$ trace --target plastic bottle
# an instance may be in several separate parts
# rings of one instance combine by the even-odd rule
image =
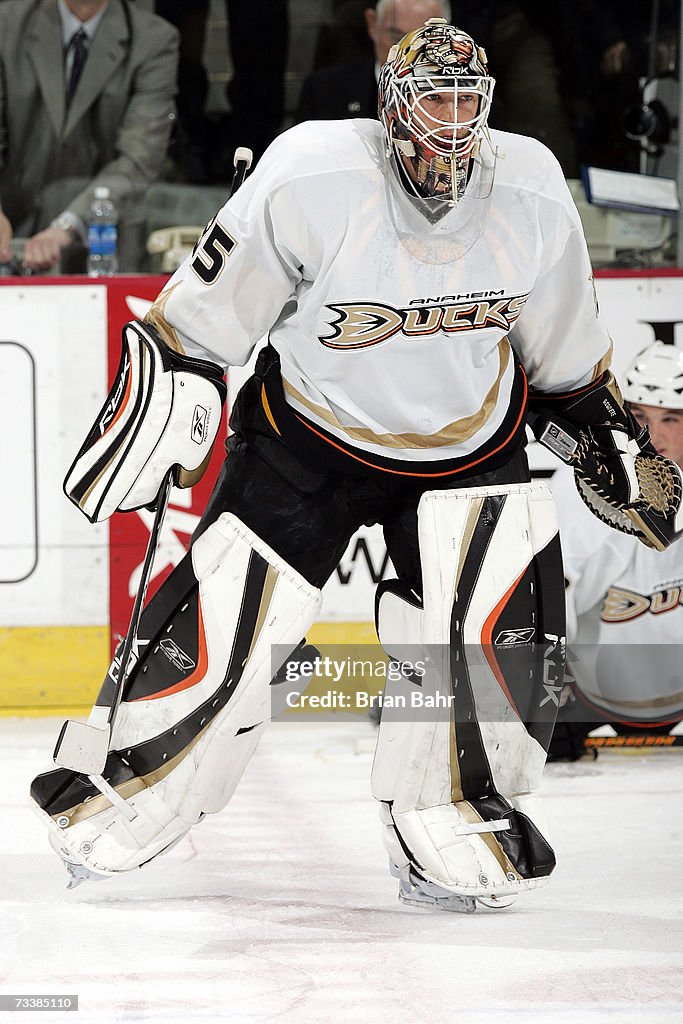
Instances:
[[[97,186],[94,191],[94,198],[90,208],[90,214],[88,228],[88,251],[87,272],[90,277],[111,276],[115,274],[118,268],[117,249],[118,233],[117,229],[118,215],[108,187]]]

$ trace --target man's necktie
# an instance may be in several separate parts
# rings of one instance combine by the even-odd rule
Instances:
[[[66,92],[66,108],[69,109],[79,80],[83,69],[87,54],[87,37],[84,29],[79,29],[72,37],[68,44],[67,53],[71,51],[71,67]]]

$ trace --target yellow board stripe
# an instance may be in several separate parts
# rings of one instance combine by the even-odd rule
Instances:
[[[347,644],[360,645],[364,644],[377,645],[378,641],[375,627],[373,622],[320,622],[311,627],[306,634],[307,641],[313,644]]]
[[[16,716],[87,715],[95,701],[109,664],[109,627],[65,627],[0,627],[0,716]],[[307,634],[308,641],[314,644],[378,644],[374,624],[370,622],[323,622],[312,627]]]
[[[104,626],[88,627],[0,627],[0,716],[21,715],[34,716],[64,713],[85,715],[89,712],[98,693],[109,664],[109,628]]]

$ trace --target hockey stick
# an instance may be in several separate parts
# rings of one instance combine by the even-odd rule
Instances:
[[[56,743],[53,759],[56,765],[91,777],[100,790],[112,800],[113,789],[101,777],[106,763],[112,731],[130,671],[129,664],[136,641],[142,610],[160,534],[173,483],[174,469],[170,468],[164,478],[157,502],[157,507],[151,530],[143,564],[141,578],[119,662],[119,670],[105,725],[100,727],[72,720],[65,721]]]
[[[238,147],[235,152],[233,160],[234,172],[230,190],[230,196],[232,196],[242,184],[251,166],[253,159],[253,152],[246,147]]]
[[[56,765],[90,777],[99,790],[131,820],[136,816],[134,811],[102,776],[105,767],[115,720],[123,697],[130,670],[131,655],[135,645],[145,597],[150,578],[155,553],[173,482],[174,472],[173,468],[166,473],[157,501],[156,513],[151,528],[140,581],[119,664],[119,670],[105,724],[101,727],[71,720],[65,722],[56,743],[52,759]],[[244,181],[253,159],[252,151],[243,146],[236,150],[234,158],[234,172],[230,190],[231,197]]]

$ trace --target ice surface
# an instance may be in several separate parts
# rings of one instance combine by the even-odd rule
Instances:
[[[0,993],[79,994],[80,1013],[27,1013],[11,1020],[50,1022],[271,1022],[275,1024],[404,1024],[679,1024],[683,1019],[683,752],[680,748],[641,754],[602,752],[597,762],[549,765],[543,786],[559,864],[547,889],[521,897],[512,909],[457,915],[401,907],[396,900],[396,881],[389,876],[369,784],[374,734],[370,723],[282,723],[271,726],[229,807],[204,821],[166,857],[128,876],[66,890],[66,871],[48,846],[46,831],[27,805],[30,778],[47,767],[60,720],[0,720],[3,793],[1,804]]]

